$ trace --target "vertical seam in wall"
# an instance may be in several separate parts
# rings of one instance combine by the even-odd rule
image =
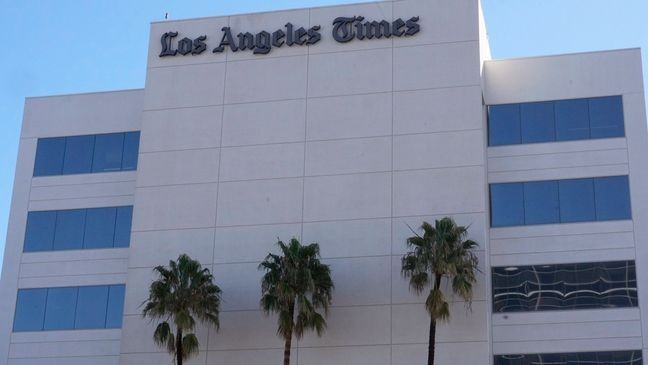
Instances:
[[[488,155],[489,139],[488,130],[489,126],[488,119],[488,108],[483,97],[484,90],[482,88],[482,102],[483,106],[482,117],[482,129],[487,132],[483,139],[484,143],[484,161],[485,183],[485,191],[486,215],[484,218],[486,221],[486,225],[484,255],[484,278],[486,289],[486,295],[487,305],[486,312],[487,316],[486,323],[488,327],[487,333],[488,349],[488,363],[493,365],[494,361],[493,325],[492,320],[493,312],[492,279],[490,236],[490,232],[492,223],[491,212],[491,194],[490,185],[488,179],[488,166],[489,162]],[[484,127],[483,123],[487,124]]]
[[[392,60],[391,71],[391,139],[391,184],[390,188],[391,192],[390,203],[390,217],[389,221],[390,237],[390,261],[389,259],[390,281],[389,290],[390,294],[389,303],[390,303],[389,310],[390,335],[389,362],[390,365],[393,363],[393,291],[394,272],[393,267],[393,250],[394,234],[393,230],[394,202],[394,107],[395,94],[394,79],[394,38],[391,36],[391,56]],[[391,3],[392,16],[391,17],[393,22],[395,16],[393,0]]]
[[[306,57],[305,92],[304,121],[304,133],[303,150],[302,191],[301,214],[300,235],[299,239],[304,244],[304,221],[305,199],[306,162],[307,134],[308,106],[309,94],[309,74],[310,52],[310,44],[306,49]],[[295,353],[296,359],[295,364],[299,365],[299,357],[300,339],[296,339]],[[308,24],[309,28],[313,26],[311,23],[311,8],[308,8]]]
[[[631,169],[631,161],[628,143],[628,129],[626,125],[627,118],[625,114],[626,108],[623,100],[624,96],[622,94],[622,108],[624,128],[625,140],[628,170],[628,185],[630,208],[631,219],[633,223],[632,236],[633,234],[633,245],[635,256],[634,263],[635,261],[635,270],[638,271],[638,267],[637,263],[638,257],[637,249],[636,224],[633,209],[632,188],[633,186],[631,176],[632,176]],[[636,272],[636,278],[637,296],[638,302],[637,307],[639,310],[639,317],[640,331],[642,342],[642,347],[641,352],[646,347],[646,343],[643,332],[644,326],[642,315],[642,301],[639,296],[640,280],[640,275]]]
[[[218,154],[217,183],[216,190],[214,226],[213,233],[214,233],[212,245],[212,259],[210,264],[212,273],[213,273],[214,267],[216,248],[216,239],[217,235],[216,231],[218,215],[218,205],[220,186],[221,185],[220,176],[222,160],[223,140],[223,132],[225,120],[224,116],[226,107],[225,103],[228,60],[229,51],[225,50],[224,52],[225,56],[223,80],[223,90],[221,106],[221,115],[219,139]],[[205,365],[208,365],[209,346],[211,333],[215,330],[209,326],[207,333],[207,342],[205,348]],[[231,17],[227,17],[227,24],[229,28]]]

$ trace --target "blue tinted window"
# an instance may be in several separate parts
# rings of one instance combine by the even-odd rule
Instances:
[[[75,329],[105,328],[106,320],[106,314],[108,298],[109,288],[108,286],[89,286],[87,287],[79,287],[75,324]]]
[[[631,219],[631,213],[628,176],[615,176],[609,177],[596,178],[594,181],[596,201],[596,210],[597,220],[610,220]]]
[[[596,220],[594,200],[594,188],[592,179],[575,179],[571,180],[563,180],[559,182],[560,196],[560,213],[562,222],[573,222],[594,221]]]
[[[124,145],[122,161],[122,170],[136,170],[138,157],[139,146],[140,132],[138,131],[136,132],[129,132],[125,133],[124,140]]]
[[[60,250],[87,249],[125,247],[129,247],[132,221],[132,205],[122,207],[112,207],[53,211],[40,211],[28,213],[24,244],[24,252]]]
[[[18,290],[16,310],[14,320],[14,331],[30,331],[82,329],[120,328],[122,323],[125,285],[108,285],[58,288],[22,289]]]
[[[17,294],[17,298],[13,329],[15,332],[24,331],[41,331],[43,327],[47,294],[47,289],[20,289]]]
[[[117,171],[121,170],[123,146],[124,142],[124,133],[114,133],[112,134],[104,134],[96,136],[92,172]]]
[[[590,138],[589,123],[589,116],[588,99],[578,99],[576,100],[571,100],[555,101],[556,135],[558,141],[587,139]]]
[[[66,137],[66,146],[63,167],[63,174],[72,174],[87,173],[91,171],[94,145],[94,136],[75,136],[75,137]]]
[[[541,224],[558,223],[560,218],[559,212],[558,195],[558,183],[555,181],[543,181],[539,182],[530,182],[524,183],[524,200],[525,224]]]
[[[606,177],[562,180],[518,183],[494,184],[490,185],[491,199],[491,227],[555,223],[586,222],[631,219],[631,208],[628,176]]]
[[[518,144],[521,142],[520,108],[519,104],[511,104],[507,105],[495,105],[489,107],[489,144],[493,146],[501,145]]]
[[[56,221],[56,211],[35,211],[28,213],[24,245],[24,252],[41,251],[48,251],[53,249],[53,245]]]
[[[513,183],[511,184],[495,184],[490,186],[491,198],[491,223],[493,227],[503,226],[524,225],[524,192],[522,183]]]
[[[58,175],[62,173],[63,163],[65,148],[65,137],[61,137],[57,138],[46,138],[38,139],[34,171],[34,176]]]
[[[63,210],[57,212],[56,227],[53,248],[55,250],[62,250],[79,249],[83,247],[83,240],[86,209],[76,209],[74,210]]]
[[[129,247],[130,241],[131,230],[132,220],[132,206],[128,206],[124,207],[117,207],[117,217],[116,221],[115,230],[114,247]]]
[[[73,329],[74,327],[75,312],[77,296],[77,288],[49,288],[47,296],[47,301],[45,313],[44,330],[54,330]]]
[[[116,212],[117,208],[95,208],[87,210],[86,218],[84,244],[83,247],[87,249],[113,247],[115,228]]]
[[[125,289],[125,285],[114,285],[110,287],[107,312],[106,319],[106,328],[121,328],[122,324],[123,309],[124,305]]]
[[[554,103],[552,102],[540,102],[536,103],[527,103],[521,105],[521,143],[533,143],[554,141],[556,137],[555,134]]]
[[[593,98],[589,100],[591,138],[601,138],[622,137],[625,135],[623,109],[621,96],[613,96],[609,97]]]

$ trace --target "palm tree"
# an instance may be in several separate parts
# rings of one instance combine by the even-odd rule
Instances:
[[[472,298],[472,291],[478,269],[478,260],[473,250],[479,245],[471,240],[466,240],[467,232],[467,227],[457,226],[452,218],[446,217],[440,220],[436,220],[434,227],[424,221],[421,227],[423,233],[422,237],[413,231],[415,235],[407,239],[407,247],[412,250],[402,257],[402,275],[409,280],[410,287],[419,295],[431,284],[431,289],[426,299],[425,306],[431,318],[429,332],[428,365],[434,365],[436,326],[438,321],[448,321],[450,317],[449,305],[445,298],[441,287],[443,279],[451,283],[452,291],[470,305]]]
[[[213,281],[213,277],[208,268],[202,268],[201,264],[183,253],[176,261],[170,261],[168,267],[158,266],[152,270],[158,275],[158,279],[151,283],[149,290],[149,298],[143,303],[144,307],[142,315],[153,320],[163,320],[156,327],[153,337],[156,344],[161,347],[165,347],[169,353],[173,355],[177,365],[182,365],[183,361],[198,353],[199,341],[193,332],[197,319],[219,329],[219,311],[221,290]],[[175,327],[175,335],[171,328]]]
[[[278,334],[285,340],[284,355],[284,365],[290,365],[290,354],[293,335],[298,339],[302,337],[306,330],[315,330],[319,337],[326,328],[325,316],[331,303],[334,285],[331,278],[329,266],[321,263],[320,258],[319,246],[316,242],[302,247],[298,239],[292,238],[288,246],[280,240],[277,243],[283,255],[268,254],[264,261],[259,265],[259,269],[265,271],[261,284],[262,290],[261,307],[267,315],[273,312],[278,313]],[[324,309],[324,316],[316,311],[319,309]]]

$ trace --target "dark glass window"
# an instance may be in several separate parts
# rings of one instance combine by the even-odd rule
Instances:
[[[14,332],[29,331],[85,329],[120,328],[122,323],[125,285],[102,285],[96,286],[54,288],[22,289],[18,290],[14,323]]]
[[[123,310],[124,305],[125,289],[125,285],[112,285],[109,292],[108,305],[106,319],[106,328],[121,328],[122,324]]]
[[[612,96],[610,97],[605,97],[589,99],[591,138],[603,138],[622,137],[625,135],[624,124],[624,120],[622,100],[621,96]]]
[[[44,324],[43,329],[46,330],[55,330],[74,329],[74,322],[76,306],[78,288],[50,288],[48,290]]]
[[[554,102],[539,102],[537,103],[527,103],[521,105],[521,143],[533,143],[554,141],[556,139],[554,113]]]
[[[505,226],[523,225],[525,217],[524,210],[524,188],[522,183],[508,183],[504,184],[493,184],[490,186],[491,200],[491,223],[492,227]]]
[[[543,364],[552,365],[619,365],[642,365],[642,350],[635,350],[633,351],[617,351],[595,352],[566,353],[540,354],[522,354],[496,355],[494,358],[494,365],[539,365]]]
[[[41,331],[43,328],[47,295],[47,289],[22,289],[18,291],[17,296],[16,308],[14,320],[14,331]]]
[[[75,136],[73,137],[66,137],[66,144],[64,161],[63,166],[63,174],[77,174],[91,172],[92,161],[94,146],[94,136]]]
[[[112,134],[96,135],[95,148],[92,169],[93,172],[113,171],[117,171],[121,170],[122,158],[124,139],[124,133],[114,133]]]
[[[56,211],[33,211],[35,212],[28,212],[25,236],[24,251],[26,252],[41,251],[49,251],[53,249],[54,234],[56,225]]]
[[[123,207],[113,207],[51,211],[29,212],[27,222],[24,245],[24,252],[60,250],[89,249],[120,247],[128,247],[130,242],[130,236],[132,217],[132,205]]]
[[[540,182],[530,182],[524,183],[524,198],[525,224],[543,224],[556,223],[560,222],[558,192],[558,183],[555,181],[542,181]]]
[[[559,182],[560,190],[560,209],[562,222],[573,222],[596,221],[596,214],[594,200],[594,185],[592,179],[572,179],[570,180],[563,180]]]
[[[139,146],[140,134],[139,130],[136,132],[129,132],[125,133],[124,140],[124,146],[122,164],[122,170],[136,170],[137,166]]]
[[[81,249],[83,246],[83,241],[86,209],[75,209],[73,210],[63,210],[57,212],[56,227],[53,248],[55,250],[62,250]]]
[[[62,173],[65,148],[65,137],[59,137],[55,138],[42,138],[38,140],[34,170],[34,176],[39,176],[58,175]]]
[[[507,105],[496,105],[489,107],[489,140],[491,146],[517,144],[521,143],[520,108],[519,104],[511,104]]]
[[[46,138],[42,138],[38,140],[34,172],[34,176],[45,176],[50,175],[73,174],[127,170],[136,170],[137,164],[140,132],[113,133],[107,134]]]
[[[114,247],[129,247],[130,243],[131,230],[132,222],[132,206],[128,206],[124,207],[118,207],[117,210],[115,230]]]
[[[556,125],[556,136],[558,141],[589,139],[590,137],[589,126],[589,120],[588,99],[576,99],[574,100],[564,100],[555,102]]]
[[[628,176],[614,176],[612,177],[606,177],[596,178],[594,181],[596,200],[596,212],[598,220],[612,220],[631,219],[630,197]]]
[[[489,140],[489,145],[494,146],[559,141],[621,137],[625,136],[622,98],[621,96],[602,97],[499,105],[488,106]]]
[[[88,286],[79,288],[75,324],[75,329],[81,329],[104,328],[106,324],[106,315],[109,287],[107,286]]]
[[[83,248],[89,249],[98,248],[108,248],[114,246],[115,226],[116,214],[117,208],[111,207],[113,208],[100,208],[88,209],[87,212],[85,230],[85,235]]]
[[[631,213],[628,176],[614,176],[609,177],[558,180],[533,182],[490,184],[491,220],[491,227],[558,223],[585,222],[630,219]]]
[[[637,307],[638,304],[635,261],[617,261],[611,262],[564,264],[504,267],[496,267],[492,269],[493,289],[493,312],[514,312],[582,309]]]

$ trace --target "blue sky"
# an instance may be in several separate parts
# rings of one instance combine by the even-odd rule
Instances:
[[[55,0],[0,0],[0,29],[3,35],[3,45],[0,49],[0,197],[0,252],[4,252],[4,247],[24,98],[31,96],[136,88],[144,87],[149,22],[163,19],[165,12],[176,19],[359,2],[355,0],[256,0],[218,1],[122,0]],[[622,48],[643,47],[644,70],[648,69],[648,0],[483,0],[493,58],[504,58]],[[469,1],[465,0],[439,0],[444,1]]]

